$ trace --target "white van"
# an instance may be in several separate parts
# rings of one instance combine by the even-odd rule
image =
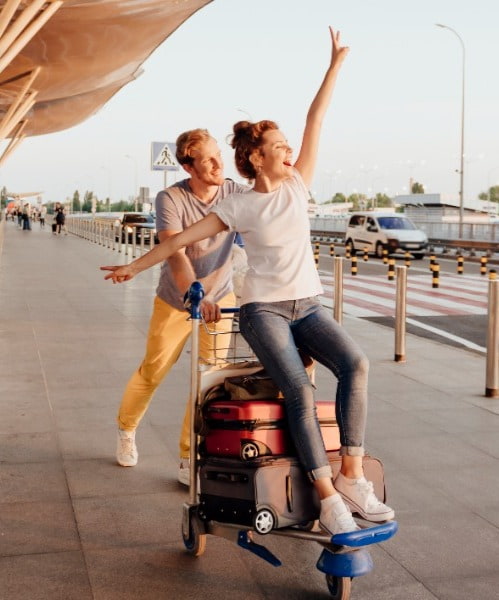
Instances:
[[[345,238],[345,248],[350,247],[351,252],[362,251],[367,248],[368,252],[374,252],[377,257],[382,258],[384,249],[388,249],[388,254],[392,253],[409,251],[415,259],[423,259],[428,243],[427,235],[420,229],[407,217],[398,213],[364,212],[357,212],[352,214],[348,223]]]

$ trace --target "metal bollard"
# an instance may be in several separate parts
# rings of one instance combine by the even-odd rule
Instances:
[[[432,288],[439,288],[439,283],[440,265],[436,262],[433,266],[432,279]]]
[[[499,397],[499,292],[498,288],[499,284],[499,280],[495,279],[489,279],[488,290],[488,316],[487,339],[486,374],[486,382],[485,397]]]
[[[407,266],[397,266],[396,271],[396,296],[395,319],[395,349],[394,360],[397,362],[406,362],[406,335],[406,309],[407,287]]]
[[[395,277],[395,259],[391,258],[388,261],[388,271],[387,275],[389,281],[393,281]]]
[[[345,248],[345,257],[346,259],[350,259],[351,257],[351,249],[349,245],[346,245]]]
[[[343,258],[337,255],[334,259],[334,291],[333,314],[334,319],[341,325],[342,324],[343,304]]]
[[[405,266],[408,268],[410,268],[411,264],[411,256],[410,252],[406,251],[404,257],[405,255]]]
[[[145,246],[144,235],[145,229],[143,228],[141,228],[141,232],[140,247],[140,252],[142,256],[145,252]]]
[[[382,258],[384,264],[388,264],[388,251],[385,247],[382,252],[383,258],[383,260]]]
[[[369,258],[368,255],[368,248],[366,247],[364,247],[363,252],[363,259],[366,263],[367,262]]]
[[[480,259],[480,273],[482,276],[486,275],[487,271],[487,264],[488,260],[486,256],[482,256]]]
[[[495,269],[490,269],[489,272],[489,280],[496,280],[497,278],[497,273]]]
[[[457,274],[462,275],[464,271],[464,257],[461,255],[460,254],[457,258]]]
[[[436,256],[433,252],[430,256],[430,263],[429,267],[430,271],[433,271],[436,264],[437,264]]]
[[[132,258],[136,258],[137,243],[136,236],[136,232],[135,229],[132,233]]]
[[[334,243],[330,243],[330,256],[333,257],[335,256]]]
[[[351,275],[356,277],[358,269],[357,264],[357,258],[356,256],[352,256],[351,259]]]

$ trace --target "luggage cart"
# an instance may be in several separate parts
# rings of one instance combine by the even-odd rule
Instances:
[[[204,484],[199,478],[199,437],[196,431],[196,414],[200,415],[200,407],[205,393],[227,377],[244,373],[249,375],[262,368],[248,349],[237,330],[213,335],[226,338],[219,346],[224,356],[220,360],[215,356],[213,364],[201,364],[199,357],[199,329],[201,321],[200,303],[204,295],[202,285],[195,281],[188,292],[192,325],[191,367],[190,480],[188,502],[183,504],[182,525],[182,536],[185,547],[190,554],[197,557],[205,552],[207,535],[222,537],[251,552],[276,567],[283,563],[263,545],[254,541],[254,533],[294,538],[318,544],[323,548],[316,565],[317,569],[325,574],[327,586],[333,600],[349,600],[352,579],[368,573],[374,568],[367,546],[388,540],[396,534],[398,527],[396,520],[352,532],[330,536],[320,531],[313,530],[314,521],[293,526],[279,527],[272,511],[265,507],[257,511],[251,525],[206,518],[200,506],[200,489]],[[223,313],[238,314],[238,309],[222,309]],[[310,493],[313,497],[313,488],[310,483]]]

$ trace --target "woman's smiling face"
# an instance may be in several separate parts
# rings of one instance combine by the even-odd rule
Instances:
[[[283,134],[279,129],[266,131],[262,136],[262,144],[259,149],[259,165],[261,168],[261,175],[266,176],[272,179],[286,179],[292,176],[292,150]]]

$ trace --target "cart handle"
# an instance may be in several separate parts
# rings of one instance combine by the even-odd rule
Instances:
[[[205,293],[202,285],[199,281],[195,281],[190,286],[184,297],[184,306],[191,314],[191,318],[194,319],[200,320],[201,318],[200,304],[205,295]],[[239,307],[229,307],[225,308],[221,308],[221,313],[225,314],[229,313],[234,314],[239,314]]]

